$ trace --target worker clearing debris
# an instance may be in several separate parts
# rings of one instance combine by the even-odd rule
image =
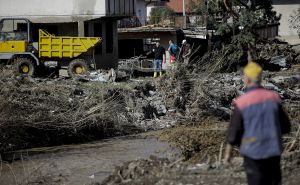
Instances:
[[[190,57],[192,53],[191,48],[189,43],[187,43],[187,40],[183,40],[182,42],[182,46],[180,52],[180,56],[184,64],[188,64],[189,62]]]
[[[291,125],[289,120],[282,107],[280,98],[278,94],[265,89],[260,85],[261,83],[262,68],[257,64],[250,61],[244,69],[244,77],[243,81],[246,86],[246,93],[235,100],[234,105],[235,105],[228,131],[228,142],[225,155],[225,162],[230,162],[232,155],[233,146],[239,146],[241,155],[244,157],[244,163],[247,179],[249,185],[281,185],[281,169],[280,162],[283,149],[282,142],[282,135],[290,132]]]
[[[154,61],[153,64],[154,72],[154,76],[152,77],[157,78],[158,76],[158,72],[160,77],[164,76],[163,75],[162,68],[162,63],[165,63],[166,59],[166,54],[165,54],[166,52],[164,48],[164,47],[161,46],[159,42],[158,43],[157,41],[156,46],[153,50],[153,51],[155,55]]]
[[[171,66],[172,70],[174,66],[174,64],[176,61],[177,56],[179,49],[179,47],[172,41],[174,40],[170,40],[169,42],[169,46],[168,51],[170,55],[170,62],[169,62]]]

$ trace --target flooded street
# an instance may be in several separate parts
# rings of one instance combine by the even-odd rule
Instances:
[[[121,165],[125,161],[138,159],[141,158],[147,158],[151,155],[162,157],[174,157],[177,152],[166,143],[161,142],[152,137],[143,138],[139,136],[140,137],[124,137],[99,141],[92,143],[77,145],[69,145],[47,148],[38,148],[29,150],[23,153],[21,157],[24,160],[18,160],[12,163],[2,162],[1,165],[0,184],[6,185],[21,184],[36,184],[40,183],[49,184],[66,184],[79,185],[88,184],[94,182],[101,182],[106,177],[111,174],[115,166]]]

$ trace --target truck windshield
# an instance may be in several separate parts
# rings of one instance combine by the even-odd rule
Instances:
[[[19,41],[23,40],[27,40],[28,38],[27,28],[28,26],[25,20],[13,20],[7,19],[9,20],[2,20],[0,23],[0,40],[4,41],[19,40]]]

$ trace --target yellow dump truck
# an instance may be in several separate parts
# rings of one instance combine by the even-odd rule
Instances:
[[[89,62],[87,58],[93,58],[86,56],[92,55],[92,51],[95,46],[101,43],[101,37],[79,37],[57,36],[53,35],[42,29],[39,30],[39,38],[38,42],[33,42],[32,36],[31,23],[28,19],[16,19],[8,18],[0,20],[0,60],[4,60],[7,61],[13,65],[17,74],[25,74],[33,76],[41,69],[45,67],[54,67],[59,68],[63,66],[68,66],[68,73],[71,78],[86,73],[89,68],[88,64]]]

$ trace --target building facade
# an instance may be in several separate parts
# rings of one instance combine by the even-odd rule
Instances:
[[[20,0],[0,0],[0,18],[16,18],[16,17],[29,19],[32,23],[33,31],[33,40],[38,41],[38,29],[46,29],[49,33],[61,36],[94,36],[103,38],[103,43],[95,48],[95,59],[97,68],[109,68],[115,66],[118,60],[118,40],[117,21],[125,17],[129,17],[136,14],[136,0],[55,0],[32,0],[28,1]]]
[[[300,8],[300,1],[298,0],[273,0],[273,6],[275,11],[279,14],[281,14],[281,17],[279,29],[279,35],[282,36],[293,36],[297,35],[297,31],[289,28],[289,22],[290,16]]]

